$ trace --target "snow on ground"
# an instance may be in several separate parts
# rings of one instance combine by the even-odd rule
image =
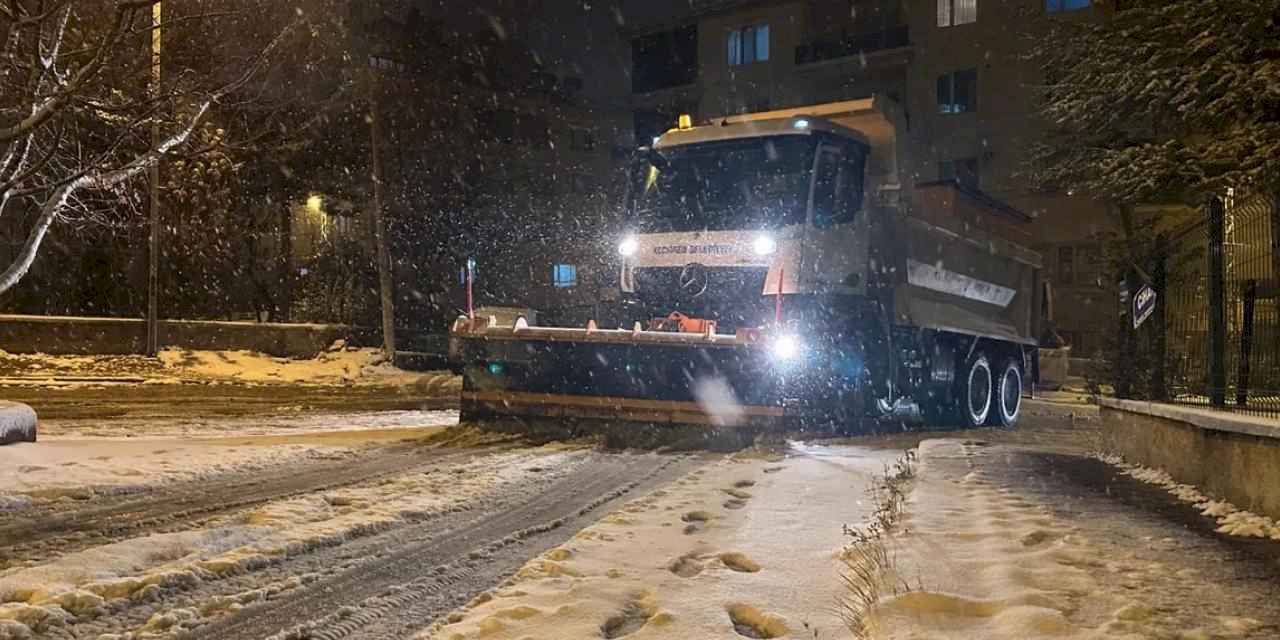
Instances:
[[[899,529],[897,574],[916,587],[911,592],[882,600],[874,610],[875,638],[949,640],[1016,640],[1045,637],[1074,639],[1221,638],[1245,636],[1261,626],[1257,620],[1206,613],[1206,628],[1170,629],[1165,625],[1164,603],[1157,603],[1143,585],[1182,579],[1172,576],[1178,568],[1156,563],[1145,565],[1108,551],[1080,535],[1072,523],[1057,519],[1047,508],[991,481],[979,455],[986,443],[954,440],[929,440],[920,445],[921,466]],[[988,460],[1011,454],[991,450]],[[1122,586],[1117,588],[1109,576],[1121,577]],[[1181,607],[1204,606],[1191,602],[1180,602]]]
[[[1199,491],[1195,486],[1178,482],[1165,471],[1127,463],[1119,456],[1099,454],[1098,459],[1120,469],[1124,474],[1146,483],[1161,487],[1180,500],[1193,506],[1203,514],[1217,520],[1219,533],[1242,537],[1265,538],[1280,541],[1280,524],[1270,518],[1241,509],[1226,501],[1215,500]]]
[[[42,434],[41,441],[0,447],[0,513],[30,504],[30,496],[90,499],[95,491],[125,492],[159,484],[196,480],[231,471],[249,471],[320,459],[336,459],[353,454],[352,448],[429,435],[457,423],[457,411],[385,411],[344,414],[307,414],[205,418],[123,419],[57,422],[45,426],[57,435]]]
[[[69,437],[86,438],[135,438],[142,434],[149,438],[199,437],[204,438],[237,438],[249,436],[288,435],[333,432],[358,432],[389,429],[411,429],[445,427],[458,424],[459,412],[455,410],[416,410],[364,411],[345,413],[313,412],[299,405],[289,413],[242,416],[204,416],[200,415],[151,417],[114,417],[110,420],[60,419],[45,420],[42,424],[41,439]]]
[[[450,616],[452,623],[434,628],[419,637],[445,640],[602,637],[663,638],[816,637],[828,638],[842,635],[835,602],[840,587],[835,558],[844,543],[843,524],[861,522],[872,509],[862,498],[872,478],[896,453],[851,447],[814,447],[795,444],[790,457],[778,462],[732,458],[695,472],[668,486],[632,501],[577,534],[571,541],[526,564],[510,582]]]
[[[337,543],[351,536],[392,526],[408,517],[462,508],[502,485],[527,481],[529,474],[558,475],[568,473],[584,453],[547,448],[500,454],[429,474],[407,474],[394,479],[271,503],[247,512],[218,519],[202,529],[140,537],[65,556],[47,564],[0,573],[0,626],[8,620],[36,629],[64,616],[91,613],[117,597],[145,601],[162,588],[186,585],[235,574],[309,548]],[[221,615],[265,596],[268,589],[278,592],[309,582],[315,576],[298,576],[289,584],[273,585],[237,596],[201,603],[199,610],[181,611],[184,618]]]
[[[287,444],[276,446],[220,445],[188,440],[84,440],[47,438],[37,442],[0,447],[0,513],[4,510],[6,493],[11,501],[24,494],[35,494],[47,497],[65,496],[77,499],[90,499],[94,490],[125,491],[149,485],[195,480],[234,470],[265,469],[307,460],[331,459],[351,454],[347,449],[301,444]]]

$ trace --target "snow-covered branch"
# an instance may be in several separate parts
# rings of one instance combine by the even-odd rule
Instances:
[[[139,210],[141,177],[162,158],[190,148],[211,152],[228,144],[224,129],[204,122],[216,111],[221,118],[235,105],[251,105],[262,98],[262,87],[250,84],[265,77],[269,59],[279,54],[302,19],[295,9],[273,8],[275,20],[259,26],[262,8],[249,0],[211,0],[167,5],[166,25],[176,32],[166,41],[164,78],[155,82],[151,49],[139,46],[153,27],[151,10],[158,0],[0,0],[0,49],[0,135],[0,212],[25,238],[15,259],[0,274],[0,294],[11,288],[27,274],[49,234],[59,223],[120,223]],[[260,127],[280,128],[274,119],[267,123],[241,122],[240,138],[253,140]],[[302,50],[312,44],[309,36],[288,41]],[[156,129],[167,132],[158,143],[151,140]],[[222,31],[207,32],[217,20]],[[243,27],[253,24],[252,36]],[[198,191],[200,183],[186,186]]]
[[[1274,184],[1280,177],[1280,67],[1280,0],[1245,2],[1204,2],[1200,0],[1133,0],[1112,17],[1094,22],[1059,21],[1039,41],[1033,56],[1047,72],[1047,82],[1040,86],[1041,116],[1053,129],[1032,154],[1029,176],[1041,185],[1073,190],[1124,204],[1167,199],[1195,201],[1231,186]]]
[[[171,150],[185,143],[208,111],[210,103],[206,102],[199,108],[197,113],[183,130],[165,140],[154,149],[134,159],[126,165],[110,170],[87,173],[60,187],[53,194],[41,207],[38,218],[14,261],[0,275],[0,294],[17,284],[29,270],[50,227],[78,191],[92,189],[109,189],[140,175]]]

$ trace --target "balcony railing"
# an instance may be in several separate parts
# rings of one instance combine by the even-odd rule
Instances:
[[[883,31],[857,34],[846,34],[841,37],[835,37],[818,40],[797,47],[795,57],[797,66],[880,51],[910,46],[909,28],[904,25]]]

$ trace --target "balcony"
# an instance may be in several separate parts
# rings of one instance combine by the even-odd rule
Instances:
[[[910,47],[909,28],[905,24],[885,31],[856,34],[846,34],[841,37],[833,37],[804,44],[796,48],[795,59],[796,65],[805,65],[883,51]]]

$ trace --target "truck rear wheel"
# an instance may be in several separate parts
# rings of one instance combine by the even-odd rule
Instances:
[[[1022,366],[1016,358],[1009,358],[1001,365],[994,387],[993,405],[990,410],[987,423],[992,426],[1011,428],[1015,426],[1019,416],[1022,392]]]
[[[962,394],[960,398],[960,413],[965,426],[970,428],[984,426],[993,409],[993,375],[989,357],[983,352],[977,352],[966,365],[960,378]]]

